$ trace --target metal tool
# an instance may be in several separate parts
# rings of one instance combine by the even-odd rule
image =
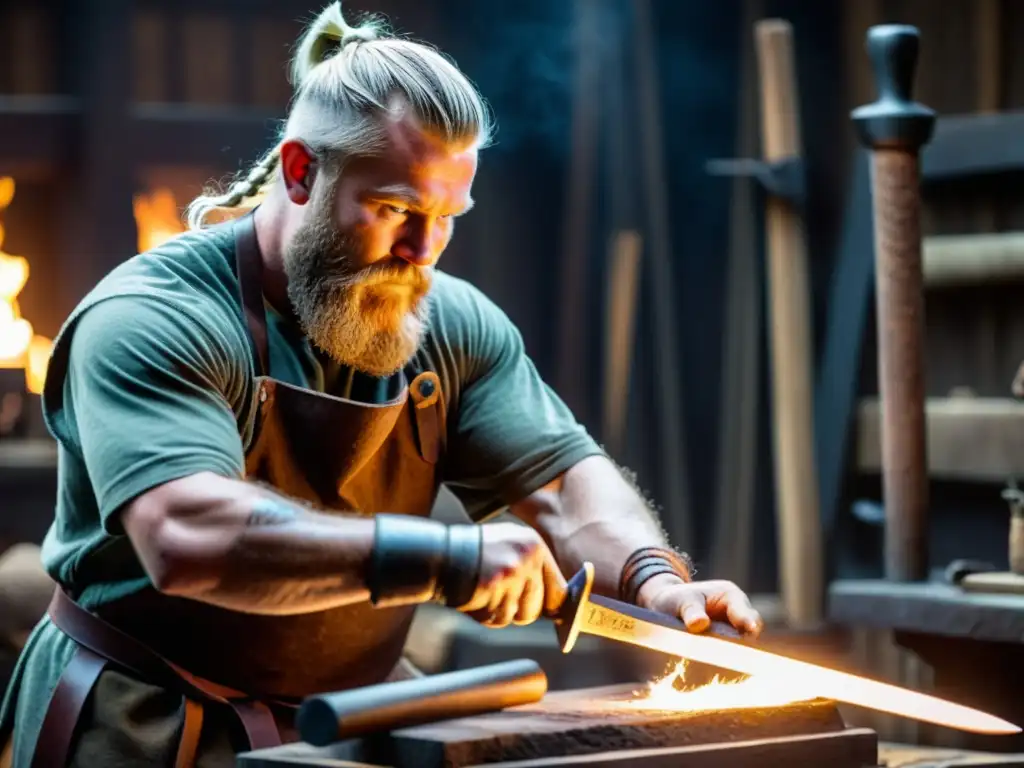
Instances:
[[[554,622],[563,653],[571,652],[580,632],[634,645],[749,675],[774,677],[791,690],[806,694],[808,699],[821,697],[961,730],[989,734],[1015,734],[1021,731],[1019,727],[992,715],[928,695],[764,651],[743,642],[737,633],[719,625],[711,627],[714,634],[697,634],[689,632],[681,620],[602,596],[591,594],[595,568],[588,562],[568,583],[566,595]]]
[[[374,685],[337,692],[317,694],[303,700],[295,723],[303,740],[318,747],[349,739],[444,720],[495,712],[505,708],[541,701],[547,690],[547,677],[535,660],[519,659],[486,666]]]
[[[912,100],[911,95],[919,44],[918,30],[907,25],[880,25],[869,29],[866,47],[874,70],[878,100],[853,110],[852,117],[859,139],[870,150],[876,269],[876,299],[879,391],[882,409],[881,420],[883,495],[886,513],[885,536],[886,578],[898,581],[926,581],[929,575],[928,528],[929,485],[927,455],[924,342],[925,338],[919,164],[919,150],[931,139],[936,118],[934,111]]]

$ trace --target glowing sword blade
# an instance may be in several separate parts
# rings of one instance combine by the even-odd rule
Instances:
[[[593,577],[593,566],[588,562],[570,581],[566,599],[555,621],[563,651],[570,652],[580,632],[654,650],[744,674],[775,678],[788,688],[812,698],[821,697],[956,729],[988,734],[1015,734],[1021,731],[1019,727],[992,715],[925,694],[786,657],[711,635],[689,633],[680,620],[590,593]]]

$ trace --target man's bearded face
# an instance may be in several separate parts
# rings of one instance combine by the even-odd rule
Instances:
[[[288,295],[299,322],[312,343],[338,362],[375,376],[389,376],[400,370],[415,355],[424,334],[428,318],[432,268],[414,266],[398,258],[386,258],[359,269],[363,246],[356,234],[341,231],[334,221],[334,184],[315,184],[308,214],[285,249],[284,268],[288,283]]]

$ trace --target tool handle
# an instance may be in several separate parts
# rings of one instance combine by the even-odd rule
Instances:
[[[811,291],[804,226],[801,213],[788,202],[771,195],[765,201],[765,231],[771,370],[771,385],[777,518],[777,539],[781,593],[788,621],[796,627],[816,627],[822,622],[824,587],[822,540],[814,450],[813,410],[814,390]],[[765,19],[754,25],[761,89],[761,126],[763,159],[770,162],[801,157],[799,98],[792,25],[783,19]]]
[[[321,694],[304,699],[295,721],[301,738],[314,746],[322,746],[356,737],[460,717],[466,717],[539,701],[547,691],[547,677],[535,660],[521,659],[476,668],[363,687],[341,692]]]

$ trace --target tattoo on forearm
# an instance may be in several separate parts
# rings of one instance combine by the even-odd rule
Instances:
[[[248,526],[254,527],[279,525],[291,522],[297,519],[299,512],[296,508],[282,501],[272,498],[262,498],[255,501],[252,505],[247,522]]]

